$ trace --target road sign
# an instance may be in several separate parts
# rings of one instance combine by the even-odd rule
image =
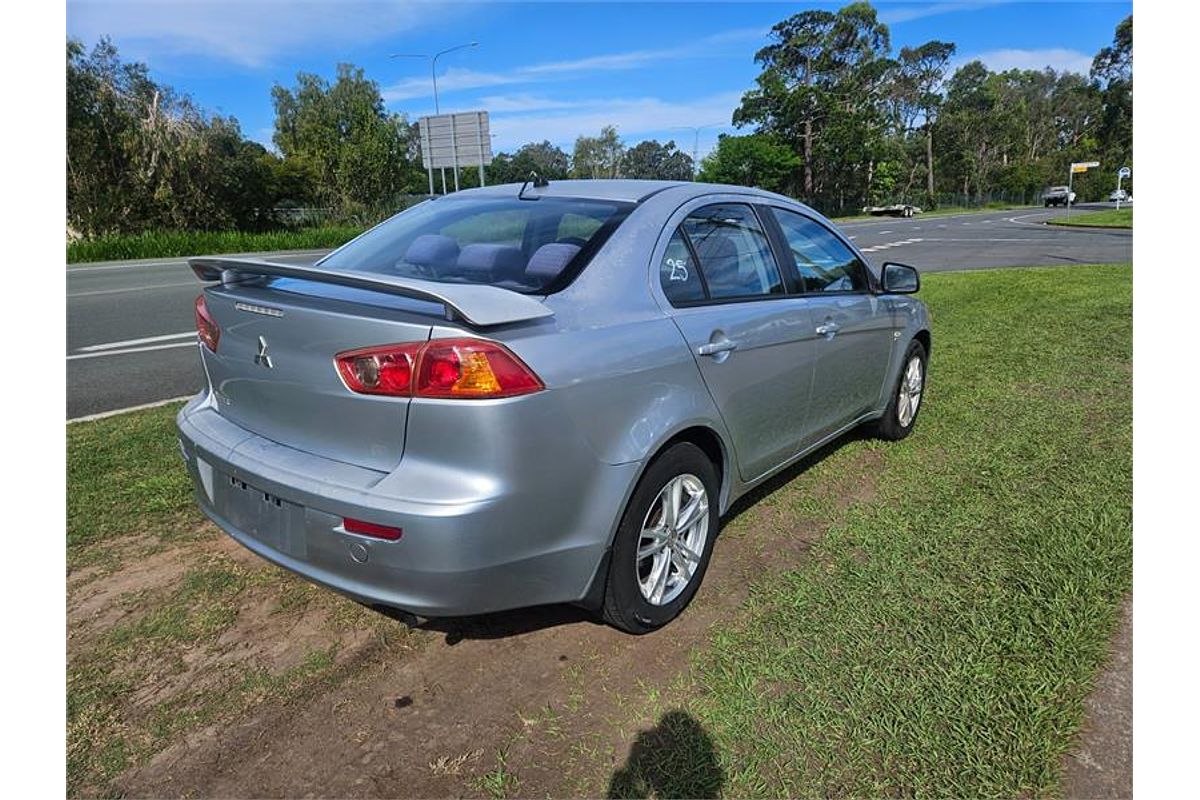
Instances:
[[[419,121],[422,161],[427,168],[459,167],[489,165],[492,160],[492,152],[488,112],[484,111],[470,112],[421,117]]]
[[[1098,161],[1091,161],[1089,162],[1074,162],[1070,164],[1066,210],[1067,218],[1069,219],[1071,210],[1072,200],[1073,175],[1079,173],[1086,173],[1089,168],[1096,167],[1100,165]]]
[[[1121,178],[1129,178],[1131,175],[1131,171],[1129,167],[1123,165],[1118,172],[1118,176]]]

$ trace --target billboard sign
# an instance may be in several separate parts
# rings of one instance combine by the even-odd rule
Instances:
[[[418,119],[423,167],[427,169],[439,168],[480,167],[492,163],[491,138],[487,111],[466,112],[422,117]]]

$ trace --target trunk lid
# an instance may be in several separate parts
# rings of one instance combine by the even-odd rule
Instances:
[[[403,454],[409,399],[352,393],[343,383],[334,361],[336,353],[368,346],[426,341],[433,325],[429,314],[441,311],[432,303],[349,287],[324,285],[287,278],[260,285],[231,284],[212,287],[205,291],[207,309],[221,330],[216,353],[201,347],[208,378],[216,396],[219,413],[244,429],[286,446],[331,459],[381,471],[394,470]]]

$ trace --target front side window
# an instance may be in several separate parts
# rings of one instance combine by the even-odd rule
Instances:
[[[578,260],[596,249],[588,245],[601,243],[632,208],[630,203],[569,198],[542,197],[536,200],[492,196],[481,198],[448,197],[424,203],[397,215],[326,257],[318,265],[332,269],[402,276],[442,282],[488,284],[528,293],[539,293],[566,275],[574,274],[581,266]]]
[[[865,268],[854,252],[825,227],[803,215],[778,208],[771,208],[783,232],[803,283],[803,291],[808,293],[845,292],[864,291],[868,289]]]
[[[701,208],[691,213],[672,236],[660,267],[660,278],[664,291],[673,304],[689,301],[746,299],[784,293],[784,285],[766,236],[751,207],[739,204],[719,204]]]

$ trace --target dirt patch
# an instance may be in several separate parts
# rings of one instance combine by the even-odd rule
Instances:
[[[1108,663],[1099,675],[1095,687],[1085,703],[1086,715],[1076,750],[1063,760],[1063,796],[1070,798],[1090,798],[1095,800],[1132,797],[1132,598],[1123,604],[1119,626],[1111,642]]]
[[[703,647],[715,622],[729,618],[745,600],[752,582],[797,564],[824,530],[824,523],[781,508],[793,495],[783,492],[764,503],[742,508],[721,536],[703,586],[687,612],[666,629],[640,638],[620,633],[569,607],[546,607],[440,624],[418,636],[426,645],[417,656],[387,655],[329,691],[292,708],[269,707],[215,733],[190,736],[118,782],[127,796],[296,796],[300,795],[418,797],[514,791],[522,795],[570,795],[586,791],[618,766],[640,728],[654,724],[654,711],[637,706],[647,691],[671,686],[685,671],[694,649]],[[873,452],[864,449],[848,460],[858,500],[873,494]],[[798,474],[795,469],[776,482],[775,489]]]

